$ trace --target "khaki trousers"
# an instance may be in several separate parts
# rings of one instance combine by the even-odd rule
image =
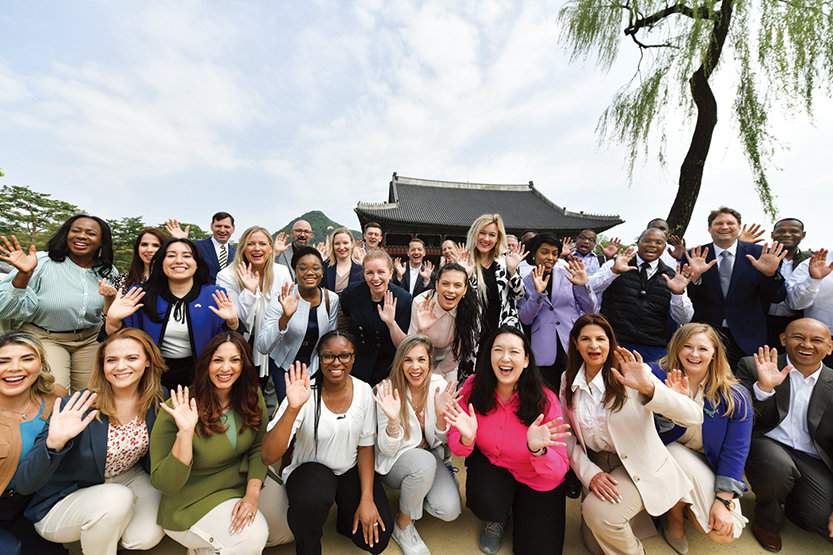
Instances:
[[[50,332],[32,324],[24,324],[21,328],[31,333],[41,341],[44,347],[47,362],[57,383],[65,387],[72,393],[86,388],[94,365],[98,344],[97,338],[99,333],[100,324],[77,332]]]

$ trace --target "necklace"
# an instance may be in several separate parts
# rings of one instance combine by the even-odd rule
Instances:
[[[32,400],[30,398],[24,406],[22,411],[2,408],[0,408],[0,411],[16,414],[20,416],[22,421],[28,420],[28,409],[31,404]]]
[[[322,389],[322,397],[330,411],[336,414],[344,414],[350,406],[352,402],[352,381],[347,381],[346,393],[342,394],[339,398],[333,399],[331,395],[328,395],[326,390]]]

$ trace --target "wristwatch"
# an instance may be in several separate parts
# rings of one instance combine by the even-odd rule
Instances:
[[[724,504],[724,505],[729,511],[733,511],[735,507],[735,504],[733,500],[727,500],[722,498],[718,496],[716,496],[716,500]]]

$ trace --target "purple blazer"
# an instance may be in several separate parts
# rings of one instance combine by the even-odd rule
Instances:
[[[537,366],[549,366],[554,364],[557,355],[556,332],[565,351],[568,349],[569,334],[575,322],[582,314],[595,312],[596,296],[587,285],[573,285],[566,277],[564,268],[556,266],[551,273],[552,294],[540,293],[535,289],[533,277],[531,273],[524,278],[526,293],[517,303],[520,319],[523,324],[531,325],[531,343]]]

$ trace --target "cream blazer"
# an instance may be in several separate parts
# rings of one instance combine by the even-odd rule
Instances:
[[[647,512],[655,516],[662,515],[694,487],[661,441],[654,425],[653,413],[658,413],[685,427],[700,426],[703,420],[703,410],[694,400],[674,392],[647,370],[655,386],[653,398],[649,400],[634,389],[626,388],[627,400],[618,412],[609,413],[608,430],[615,451],[640,494]],[[576,426],[575,407],[569,408],[564,401],[564,390],[570,386],[564,373],[561,380],[561,395],[562,409],[566,422],[570,424],[572,434],[567,439],[567,450],[571,467],[587,489],[593,476],[604,471],[589,459],[584,445],[583,430]]]

